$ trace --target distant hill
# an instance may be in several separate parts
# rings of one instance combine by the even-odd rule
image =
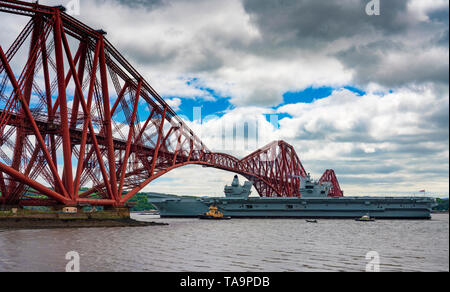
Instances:
[[[437,198],[436,201],[438,205],[432,209],[435,211],[448,211],[449,209],[449,199],[447,198],[445,199]]]
[[[136,203],[130,209],[130,211],[145,211],[152,210],[156,209],[153,204],[149,203],[148,202],[147,194],[143,193],[137,193],[136,195],[132,197],[129,201],[131,203]]]

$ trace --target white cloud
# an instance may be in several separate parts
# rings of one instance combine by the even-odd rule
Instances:
[[[419,20],[422,21],[429,21],[429,18],[428,13],[432,12],[436,10],[448,7],[449,4],[448,1],[442,0],[427,1],[419,0],[412,0],[408,2],[408,12]]]
[[[177,98],[173,98],[171,99],[167,99],[165,100],[168,105],[175,111],[178,111],[179,109],[180,104],[181,106],[181,99]]]
[[[285,5],[267,7],[257,1],[253,12],[246,1],[233,0],[163,1],[157,5],[148,6],[115,1],[82,0],[80,19],[90,26],[107,30],[108,38],[176,111],[184,98],[215,99],[205,88],[213,89],[218,95],[230,97],[231,102],[239,107],[225,112],[222,117],[205,122],[202,126],[194,122],[187,123],[212,150],[229,152],[240,157],[275,139],[283,139],[294,145],[306,168],[318,177],[325,168],[335,168],[345,184],[346,194],[357,194],[367,189],[374,191],[399,190],[424,188],[448,192],[448,45],[448,22],[448,18],[433,19],[431,13],[448,11],[448,2],[440,0],[430,1],[410,0],[405,11],[401,2],[389,2],[397,11],[382,11],[382,22],[377,23],[376,18],[354,15],[356,1],[339,2],[342,9],[330,11],[313,1],[292,1],[294,16],[298,8],[311,7],[310,14],[294,18],[286,16]],[[151,185],[152,189],[171,192],[195,194],[204,183],[201,177],[207,177],[208,190],[216,194],[229,179],[230,175],[200,168],[192,177],[192,167],[168,173],[177,183],[168,183],[161,180]],[[271,107],[281,104],[283,92],[300,90],[313,86],[331,86],[337,88],[350,84],[360,86],[369,93],[362,97],[344,89],[334,91],[330,97],[307,104],[300,103],[281,106],[276,112],[292,115],[281,120],[279,130],[267,121],[266,115],[275,112]],[[6,27],[0,31],[1,46],[5,51],[28,19],[2,13],[2,23]],[[242,129],[244,120],[252,127],[258,125],[258,144],[250,134],[246,148]],[[235,150],[223,145],[222,136],[233,143],[233,123],[238,124]],[[15,72],[20,72],[16,64],[24,61],[28,52],[17,53],[19,60],[12,64]],[[329,20],[336,22],[336,27],[329,27],[322,11],[328,11]],[[40,3],[53,5],[60,4],[49,0]],[[68,92],[73,92],[73,82],[70,82]],[[197,188],[186,189],[192,182]],[[266,13],[272,17],[258,17]],[[128,130],[125,126],[122,131],[126,134]]]
[[[448,93],[442,96],[431,86],[418,88],[407,88],[383,95],[378,95],[371,92],[364,96],[360,96],[346,89],[335,90],[331,96],[309,103],[290,104],[279,108],[277,113],[287,113],[293,116],[280,119],[280,128],[273,127],[266,119],[266,114],[274,114],[272,109],[261,107],[241,107],[228,111],[221,117],[205,122],[201,126],[196,123],[190,123],[190,127],[201,136],[206,145],[212,145],[212,151],[226,152],[241,157],[273,140],[282,139],[293,145],[305,168],[318,178],[326,168],[335,168],[347,195],[357,195],[377,192],[383,194],[387,191],[410,192],[425,188],[430,191],[448,195],[448,128],[445,124],[446,116],[441,113],[448,110]],[[250,148],[246,149],[243,131],[236,130],[236,147],[233,148],[233,124],[242,129],[244,122],[251,124],[258,124],[259,130],[258,143],[253,135],[248,136]],[[206,175],[211,179],[219,177],[223,178],[231,176],[218,173],[203,172],[199,170],[199,176]],[[189,191],[172,184],[172,192],[185,193]],[[222,133],[225,134],[226,146],[232,146],[223,148]],[[158,184],[154,188],[162,191]]]

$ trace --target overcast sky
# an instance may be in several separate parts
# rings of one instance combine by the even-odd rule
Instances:
[[[346,195],[377,194],[406,194],[422,190],[447,196],[449,187],[449,42],[448,1],[440,0],[380,0],[380,16],[366,14],[367,0],[226,0],[142,0],[136,1],[114,0],[80,0],[80,15],[75,16],[90,26],[107,30],[107,37],[130,62],[194,129],[211,150],[228,152],[240,157],[273,140],[282,139],[293,145],[305,168],[317,179],[327,167],[335,170]],[[223,195],[223,184],[231,182],[232,173],[192,166],[176,170],[151,183],[146,190],[195,195]],[[246,121],[250,130],[258,126],[258,140],[249,134],[249,148],[225,149],[222,139],[222,127],[236,122],[242,127]],[[193,107],[201,107],[202,121],[193,121]],[[68,4],[69,0],[47,1],[42,4]],[[278,117],[279,123],[270,120],[270,115]],[[227,128],[226,136],[231,138],[233,131]],[[216,116],[205,120],[206,115]]]

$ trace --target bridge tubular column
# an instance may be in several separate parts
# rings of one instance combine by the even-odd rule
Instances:
[[[25,83],[23,95],[27,103],[30,101],[35,71],[37,55],[37,49],[39,42],[40,36],[43,32],[42,22],[39,16],[37,15],[32,18],[33,25],[31,41],[28,56],[25,73]],[[16,131],[16,141],[13,154],[12,167],[16,170],[20,170],[21,163],[24,152],[24,145],[26,137],[25,131],[22,127],[18,127]],[[13,204],[17,203],[17,198],[20,194],[19,195],[16,191],[17,182],[11,181],[9,187],[9,196],[6,203]]]
[[[87,106],[81,91],[80,93],[80,103],[81,103],[85,118],[84,123],[80,147],[80,151],[76,177],[74,183],[77,190],[77,195],[80,187],[81,174],[83,170],[85,149],[87,137],[87,133],[88,129],[91,134],[93,143],[93,149],[97,156],[101,172],[106,186],[107,192],[111,196],[112,192],[111,187],[103,161],[99,146],[92,124],[90,113],[93,95],[95,80],[96,80],[95,75],[98,63],[101,48],[99,40],[96,46],[92,68],[90,83],[89,88]],[[77,202],[80,202],[79,198]]]
[[[2,62],[6,72],[15,91],[21,103],[23,109],[27,118],[31,124],[32,127],[39,145],[44,153],[44,155],[52,173],[57,181],[57,184],[63,192],[63,198],[57,193],[46,188],[44,193],[54,198],[59,201],[66,202],[69,196],[62,182],[59,177],[57,170],[48,151],[44,140],[39,130],[26,101],[23,96],[20,89],[16,79],[11,69],[4,53],[0,45],[0,58]],[[41,191],[43,186],[38,183],[34,184],[35,182],[12,168],[1,163],[0,164],[0,168],[6,169],[2,171],[31,186],[35,187],[36,189]]]
[[[63,155],[64,165],[63,176],[65,188],[71,198],[74,199],[73,196],[74,191],[73,187],[73,183],[71,153],[71,141],[69,131],[68,111],[67,106],[66,89],[66,85],[64,77],[64,66],[62,42],[61,39],[62,35],[61,28],[62,30],[61,17],[59,11],[56,11],[54,30],[54,37],[55,51],[56,65],[58,84],[58,94],[60,102],[61,129],[61,133],[63,140]]]
[[[118,193],[121,198],[122,192],[122,190],[125,178],[128,159],[130,152],[131,146],[131,142],[134,132],[134,123],[136,116],[139,99],[140,94],[142,85],[142,80],[139,80],[136,92],[132,115],[130,123],[128,138],[127,142],[127,146],[124,157],[123,162],[122,168],[120,174],[121,176],[119,185],[119,189]]]
[[[153,176],[156,164],[156,161],[158,157],[158,153],[161,145],[161,141],[163,134],[163,127],[167,110],[167,107],[165,107],[162,115],[161,120],[158,131],[158,137],[154,154],[152,162],[152,166],[151,168],[150,175]]]
[[[100,61],[99,59],[100,66],[100,70],[102,93],[102,97],[104,109],[104,126],[106,134],[106,144],[108,156],[110,178],[111,190],[112,192],[111,197],[119,203],[120,199],[117,188],[117,182],[116,171],[114,147],[111,124],[111,114],[109,101],[108,84],[106,68],[105,51],[104,41],[103,36],[100,36]]]
[[[46,98],[47,111],[48,115],[48,123],[53,124],[54,117],[53,113],[52,100],[51,87],[51,83],[49,73],[48,62],[46,41],[43,35],[41,38],[41,46],[42,62],[44,78]],[[57,170],[56,142],[54,134],[49,134],[50,138],[50,148],[52,160]],[[60,192],[62,192],[57,185],[55,178],[54,189]]]

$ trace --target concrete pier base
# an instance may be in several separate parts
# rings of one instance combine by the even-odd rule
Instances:
[[[84,212],[81,207],[77,208],[77,212],[65,213],[63,208],[69,208],[66,206],[57,206],[48,211],[33,210],[21,208],[17,208],[17,212],[14,211],[16,206],[9,206],[8,210],[0,211],[0,229],[35,229],[58,228],[70,228],[113,227],[133,227],[157,225],[167,225],[167,223],[157,222],[143,222],[134,220],[130,218],[130,211],[128,207],[109,207],[102,211]]]
[[[0,204],[0,211],[17,211],[21,209],[22,209],[22,207],[17,205],[4,205]]]
[[[129,207],[123,206],[119,207],[111,206],[105,206],[103,212],[107,212],[112,214],[112,215],[114,214],[120,218],[130,218],[130,211]]]
[[[51,219],[96,219],[100,220],[105,219],[109,220],[112,219],[130,219],[130,212],[129,207],[117,207],[109,206],[100,211],[94,209],[94,211],[84,211],[82,206],[66,206],[62,205],[52,206],[47,210],[36,210],[26,209],[19,206],[5,205],[0,206],[0,218],[6,218],[10,217],[17,218]]]

